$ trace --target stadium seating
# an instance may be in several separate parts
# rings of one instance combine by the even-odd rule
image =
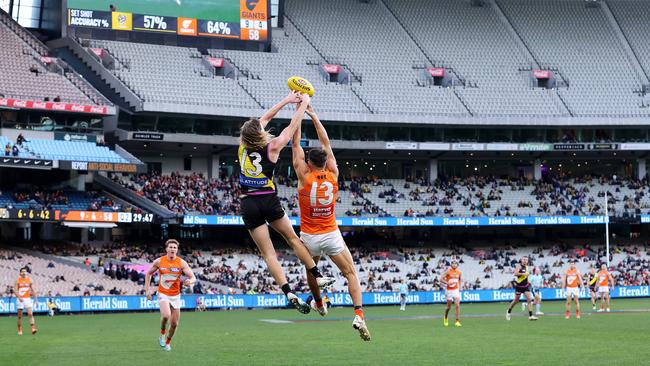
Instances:
[[[260,108],[253,99],[233,80],[220,77],[213,77],[203,63],[200,52],[194,48],[173,47],[110,41],[88,40],[90,46],[104,49],[117,59],[115,70],[110,70],[146,102],[166,104],[195,105],[217,105],[228,108]]]
[[[650,16],[650,3],[640,0],[609,0],[607,3],[615,16],[618,23],[625,35],[627,40],[634,51],[636,56],[644,70],[646,74],[650,74],[650,46],[647,41],[648,33],[644,23]]]
[[[46,98],[52,102],[58,96],[61,102],[88,105],[106,105],[111,104],[89,85],[75,74],[70,72],[66,74],[48,71],[46,65],[41,62],[41,57],[47,56],[47,49],[25,30],[15,25],[4,13],[0,12],[0,63],[0,67],[3,71],[0,75],[0,97],[28,100],[42,101]]]
[[[103,274],[95,272],[89,268],[85,269],[36,256],[14,251],[0,250],[0,287],[3,296],[7,296],[5,289],[9,286],[13,287],[18,277],[19,269],[27,265],[31,271],[30,276],[34,282],[34,286],[39,296],[43,301],[45,297],[59,294],[63,296],[82,296],[86,290],[92,295],[108,295],[113,288],[125,294],[139,294],[142,290],[142,285],[130,280],[120,280],[112,279]],[[79,289],[74,291],[75,286]]]
[[[469,177],[441,180],[429,184],[424,181],[414,182],[403,179],[356,179],[342,182],[336,206],[337,217],[352,216],[374,217],[379,216],[407,217],[435,216],[458,217],[491,216],[604,215],[604,194],[608,193],[610,215],[624,217],[650,213],[650,187],[643,182],[631,180],[617,180],[589,177],[538,182],[516,179],[497,179],[489,177]],[[239,214],[238,183],[233,178],[208,180],[200,174],[183,175],[175,173],[169,176],[112,176],[115,181],[149,199],[179,213],[194,213],[230,215]],[[283,209],[291,216],[299,216],[296,182],[284,177],[277,177],[276,184]]]
[[[273,44],[278,51],[260,57],[259,53],[227,50],[209,50],[212,56],[226,58],[240,69],[250,72],[249,77],[239,79],[243,86],[252,93],[256,100],[260,101],[264,107],[269,107],[287,95],[286,81],[290,76],[299,75],[311,81],[317,91],[317,96],[313,101],[314,106],[318,111],[349,113],[368,113],[369,111],[353,93],[350,87],[324,82],[318,65],[309,65],[308,62],[325,63],[319,55],[298,32],[292,24],[287,22],[283,31],[276,32],[273,36]]]
[[[650,64],[650,48],[645,44],[646,32],[638,19],[649,10],[642,1],[608,1],[626,37],[619,38],[604,6],[586,7],[582,0],[552,0],[536,1],[500,0],[484,2],[484,6],[472,6],[470,1],[443,0],[434,4],[407,0],[359,1],[334,0],[325,2],[291,0],[286,2],[285,28],[274,30],[273,52],[265,53],[210,49],[209,56],[223,58],[234,67],[233,74],[226,78],[213,75],[198,49],[94,40],[84,41],[89,46],[103,48],[116,58],[114,73],[151,106],[183,106],[182,111],[192,106],[232,108],[240,110],[268,108],[286,94],[285,81],[289,75],[299,74],[310,80],[318,92],[314,102],[316,109],[353,119],[358,115],[368,119],[372,115],[398,116],[507,117],[641,117],[649,115],[642,90],[645,77],[638,72],[624,43],[626,39],[647,75]],[[532,69],[551,69],[561,83],[557,89],[533,88]],[[351,82],[343,85],[328,81],[319,68],[326,63],[341,64],[345,72],[351,72]],[[432,66],[444,67],[451,81],[451,87],[431,86],[425,69]]]
[[[404,114],[468,116],[467,111],[451,89],[435,87],[416,87],[416,81],[423,70],[414,69],[415,65],[427,64],[426,58],[385,8],[378,2],[365,2],[338,0],[323,2],[313,2],[293,0],[287,1],[285,9],[288,17],[323,54],[333,59],[340,60],[356,73],[362,75],[361,83],[353,87],[376,114]],[[336,26],[332,24],[332,19],[336,19]]]
[[[35,157],[44,159],[59,160],[67,160],[97,162],[120,163],[128,163],[130,162],[105,146],[99,146],[94,143],[88,142],[50,140],[42,140],[34,139],[24,142],[24,149],[29,152]]]
[[[518,45],[489,4],[481,7],[473,6],[467,1],[444,0],[433,3],[410,0],[385,0],[386,4],[396,12],[397,16],[431,58],[451,67],[465,79],[476,83],[477,87],[459,88],[458,92],[467,102],[474,113],[484,116],[507,115],[525,115],[529,116],[542,115],[557,116],[568,115],[554,91],[533,87],[530,72],[533,62]],[[421,24],[429,24],[425,28]]]
[[[612,116],[627,117],[649,116],[647,109],[641,109],[641,97],[635,91],[641,90],[642,80],[636,73],[625,55],[625,51],[616,36],[601,7],[586,7],[584,1],[549,0],[541,1],[497,0],[532,53],[541,64],[558,67],[564,77],[569,80],[569,88],[558,90],[575,116],[592,117]]]
[[[19,148],[19,153],[18,157],[55,160],[83,161],[92,162],[125,163],[130,162],[105,146],[100,146],[90,142],[49,140],[31,139],[25,141]],[[0,136],[0,144],[3,150],[7,144],[13,145],[16,144],[5,136]]]
[[[5,208],[10,207],[18,209],[37,208],[44,208],[58,210],[109,211],[122,211],[122,205],[102,195],[98,192],[54,191],[40,191],[42,190],[26,191],[17,190],[15,191],[2,191],[0,194],[0,206]]]
[[[464,281],[463,289],[496,289],[509,287],[515,265],[521,256],[526,255],[530,257],[532,265],[540,267],[544,278],[544,287],[559,287],[563,271],[567,268],[569,259],[576,259],[578,268],[583,274],[604,259],[604,248],[580,244],[574,245],[549,243],[534,247],[529,246],[515,247],[509,245],[497,247],[485,247],[478,243],[479,247],[420,248],[416,249],[402,248],[366,249],[353,247],[351,250],[364,291],[397,291],[400,280],[404,279],[411,290],[430,291],[440,290],[440,278],[452,259],[459,259]],[[39,288],[54,292],[79,295],[71,290],[71,283],[93,288],[100,284],[107,290],[112,287],[125,290],[129,295],[142,292],[141,276],[125,270],[129,275],[120,275],[121,281],[106,278],[107,274],[115,278],[115,271],[123,265],[148,265],[157,255],[141,247],[111,245],[107,248],[85,248],[65,257],[81,264],[87,260],[93,264],[102,259],[103,269],[93,265],[98,273],[58,263],[56,255],[47,260],[20,252],[21,260],[6,260],[6,251],[0,251],[0,286],[12,284],[19,267],[29,263]],[[185,258],[193,269],[201,283],[200,288],[205,292],[222,293],[227,291],[235,293],[273,293],[278,291],[261,257],[254,251],[239,249],[190,250],[186,248]],[[619,285],[650,285],[650,247],[623,242],[618,246],[612,246],[611,270]],[[290,251],[278,250],[279,259],[293,288],[307,293],[304,268]],[[322,273],[336,278],[336,283],[328,289],[335,292],[348,290],[345,279],[330,259],[323,259],[319,264]],[[55,275],[64,275],[67,283],[51,283]],[[55,263],[55,269],[47,268],[49,262]]]

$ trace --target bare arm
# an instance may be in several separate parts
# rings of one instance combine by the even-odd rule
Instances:
[[[152,276],[158,271],[159,267],[159,259],[156,259],[153,263],[149,270],[147,272],[145,278],[145,295],[148,297],[146,298],[150,300],[152,299],[152,295],[150,292],[150,287]]]
[[[327,153],[327,157],[326,168],[330,171],[334,173],[337,178],[339,174],[336,159],[332,150],[330,141],[326,130],[313,109],[311,105],[307,108],[307,113],[311,118],[316,130],[318,137],[323,149]]]
[[[18,301],[22,302],[22,298],[19,295],[19,284],[20,283],[16,282],[14,288],[14,292],[16,297]]]
[[[189,287],[196,283],[196,278],[192,270],[185,260],[182,260],[182,268],[183,272],[187,278],[184,282],[185,287]]]
[[[292,91],[281,101],[266,112],[264,114],[259,120],[262,128],[265,128],[268,123],[273,119],[278,112],[288,104],[292,103],[296,103],[300,101],[297,93]]]
[[[581,289],[584,288],[584,282],[582,277],[580,273],[581,272],[577,272],[577,276],[579,283]]]
[[[275,161],[280,152],[288,143],[298,127],[302,122],[303,117],[310,100],[309,96],[305,94],[301,94],[302,101],[293,116],[290,125],[283,130],[280,135],[272,139],[269,145],[269,157],[271,161]]]
[[[304,149],[300,146],[301,130],[301,125],[299,124],[293,136],[292,141],[292,154],[293,166],[295,170],[299,180],[299,184],[302,185],[303,178],[307,173],[309,169],[305,161],[305,156]]]
[[[515,268],[514,275],[517,276],[521,276],[525,274],[525,272],[521,272],[522,268],[521,265],[517,264]]]
[[[563,274],[562,279],[562,283],[561,288],[564,289],[566,288],[566,281],[567,277],[566,274],[567,273]]]
[[[38,297],[35,289],[32,283],[30,283],[30,291],[34,300],[35,303],[38,303]]]
[[[440,278],[441,278],[440,282],[443,287],[446,288],[447,286],[447,277],[448,271],[445,271]]]

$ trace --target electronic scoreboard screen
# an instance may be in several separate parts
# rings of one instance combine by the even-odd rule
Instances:
[[[143,32],[195,37],[213,37],[236,40],[266,42],[269,38],[268,0],[67,0],[66,18],[67,28],[87,28],[129,32]]]

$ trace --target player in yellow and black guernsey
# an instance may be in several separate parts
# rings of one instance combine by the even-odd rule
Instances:
[[[595,267],[591,266],[589,271],[587,274],[587,279],[588,287],[590,291],[590,295],[592,306],[592,308],[595,312],[596,308],[596,301],[598,297],[598,281],[597,271]]]
[[[528,277],[530,273],[529,268],[529,260],[527,256],[523,256],[517,265],[514,272],[515,279],[512,283],[515,290],[515,296],[508,309],[506,315],[506,319],[510,321],[512,309],[520,300],[520,296],[523,294],[526,298],[528,306],[529,316],[529,320],[537,320],[538,318],[532,314],[532,307],[533,298],[530,289],[530,284],[528,280]]]
[[[259,249],[272,275],[287,297],[289,303],[303,313],[310,313],[311,307],[292,292],[285,275],[278,261],[268,228],[267,223],[282,236],[307,268],[316,277],[319,287],[325,287],[334,282],[334,278],[324,278],[320,273],[311,256],[295,232],[279,201],[273,179],[274,169],[281,151],[288,143],[302,121],[310,100],[309,95],[292,92],[258,119],[251,119],[244,123],[240,131],[240,144],[238,155],[240,165],[241,213],[245,226]],[[273,117],[285,106],[292,103],[298,103],[290,124],[276,138],[264,129]]]

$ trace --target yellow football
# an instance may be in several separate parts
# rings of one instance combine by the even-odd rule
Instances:
[[[311,98],[314,94],[314,89],[311,83],[307,80],[301,77],[297,76],[293,76],[288,79],[288,87],[292,90],[309,95]]]

